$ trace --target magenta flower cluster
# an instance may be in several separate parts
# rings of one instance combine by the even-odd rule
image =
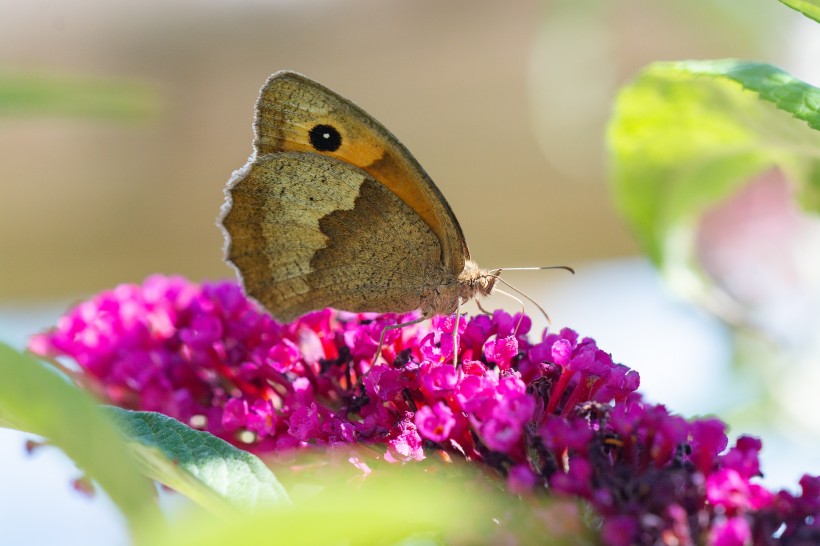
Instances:
[[[820,544],[820,477],[803,476],[800,495],[770,491],[758,484],[760,441],[742,436],[729,450],[724,424],[716,419],[686,420],[640,398],[638,373],[613,361],[591,338],[580,338],[574,331],[546,332],[531,342],[529,317],[498,312],[458,321],[458,352],[454,366],[454,317],[438,317],[431,324],[389,330],[377,365],[370,367],[383,328],[414,316],[350,314],[327,310],[311,313],[290,324],[278,324],[245,297],[234,282],[194,284],[178,277],[153,276],[140,285],[122,285],[74,307],[52,331],[33,337],[29,349],[45,357],[67,357],[76,362],[86,383],[90,378],[107,402],[127,408],[162,412],[259,454],[285,453],[301,447],[364,444],[382,446],[384,459],[395,462],[419,461],[435,452],[481,464],[506,477],[510,492],[522,495],[550,494],[587,501],[601,520],[600,541],[611,546],[639,544],[711,544],[717,546]],[[367,470],[366,460],[353,462]]]

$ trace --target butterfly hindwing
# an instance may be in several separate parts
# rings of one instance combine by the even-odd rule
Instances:
[[[279,320],[288,321],[311,310],[332,307],[354,311],[406,312],[418,308],[426,287],[454,281],[454,277],[440,263],[441,250],[438,239],[422,219],[399,198],[361,169],[326,156],[309,152],[279,152],[261,155],[234,176],[228,187],[228,200],[223,212],[222,223],[227,233],[227,257],[240,272],[246,292],[259,301]]]

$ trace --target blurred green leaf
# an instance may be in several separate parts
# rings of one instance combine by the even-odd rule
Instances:
[[[14,73],[0,70],[0,117],[50,117],[61,116],[121,120],[138,120],[152,117],[158,112],[160,103],[157,93],[143,83],[96,78],[82,78],[78,76],[65,76],[43,73]]]
[[[286,507],[241,513],[226,519],[203,519],[200,514],[183,521],[152,542],[158,546],[221,546],[225,544],[240,544],[247,546],[278,544],[321,545],[374,545],[491,544],[514,533],[523,543],[584,545],[592,543],[586,530],[581,530],[575,504],[528,503],[488,485],[486,478],[477,478],[475,473],[467,472],[460,478],[444,477],[448,469],[422,468],[418,465],[387,465],[376,468],[369,476],[349,481],[339,473],[325,475],[317,491]],[[553,522],[566,518],[573,530],[572,540],[552,539],[541,519],[545,514],[553,517]]]
[[[43,436],[66,453],[77,465],[100,485],[123,512],[135,536],[139,536],[145,521],[160,519],[154,500],[154,485],[142,475],[134,458],[123,443],[121,434],[90,397],[75,387],[54,371],[27,354],[21,354],[4,344],[0,344],[0,425]]]
[[[159,413],[130,411],[110,406],[109,410],[128,436],[128,442],[147,475],[181,493],[214,512],[221,513],[234,509],[285,504],[289,502],[285,490],[272,473],[257,457],[239,449],[208,433],[192,429],[176,420]]]
[[[650,256],[662,268],[688,259],[687,253],[691,248],[692,225],[706,208],[730,195],[754,175],[776,165],[796,187],[798,199],[807,210],[816,211],[820,208],[820,133],[813,129],[820,129],[820,91],[770,65],[729,60],[652,64],[619,93],[609,130],[609,145],[612,163],[612,183],[616,203]]]
[[[820,1],[816,0],[779,0],[784,4],[797,11],[802,13],[815,21],[820,22]]]

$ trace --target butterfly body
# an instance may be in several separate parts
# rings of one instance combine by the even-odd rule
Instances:
[[[235,173],[228,184],[221,220],[225,233],[227,259],[236,267],[246,292],[263,304],[275,318],[287,322],[309,311],[329,307],[352,311],[407,312],[420,308],[423,316],[454,313],[461,301],[491,293],[498,272],[482,271],[471,259],[460,226],[443,196],[420,166],[397,139],[361,109],[311,80],[291,72],[274,73],[262,89],[256,108],[254,152],[246,165]]]

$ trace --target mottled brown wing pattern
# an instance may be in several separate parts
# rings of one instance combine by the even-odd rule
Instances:
[[[260,302],[279,320],[289,321],[311,310],[332,307],[353,311],[405,312],[419,308],[423,294],[431,287],[456,283],[455,276],[441,265],[439,240],[421,218],[395,195],[362,170],[332,158],[312,153],[285,152],[261,155],[235,174],[228,186],[228,200],[223,210],[222,224],[227,233],[227,258],[239,270],[246,292]]]

